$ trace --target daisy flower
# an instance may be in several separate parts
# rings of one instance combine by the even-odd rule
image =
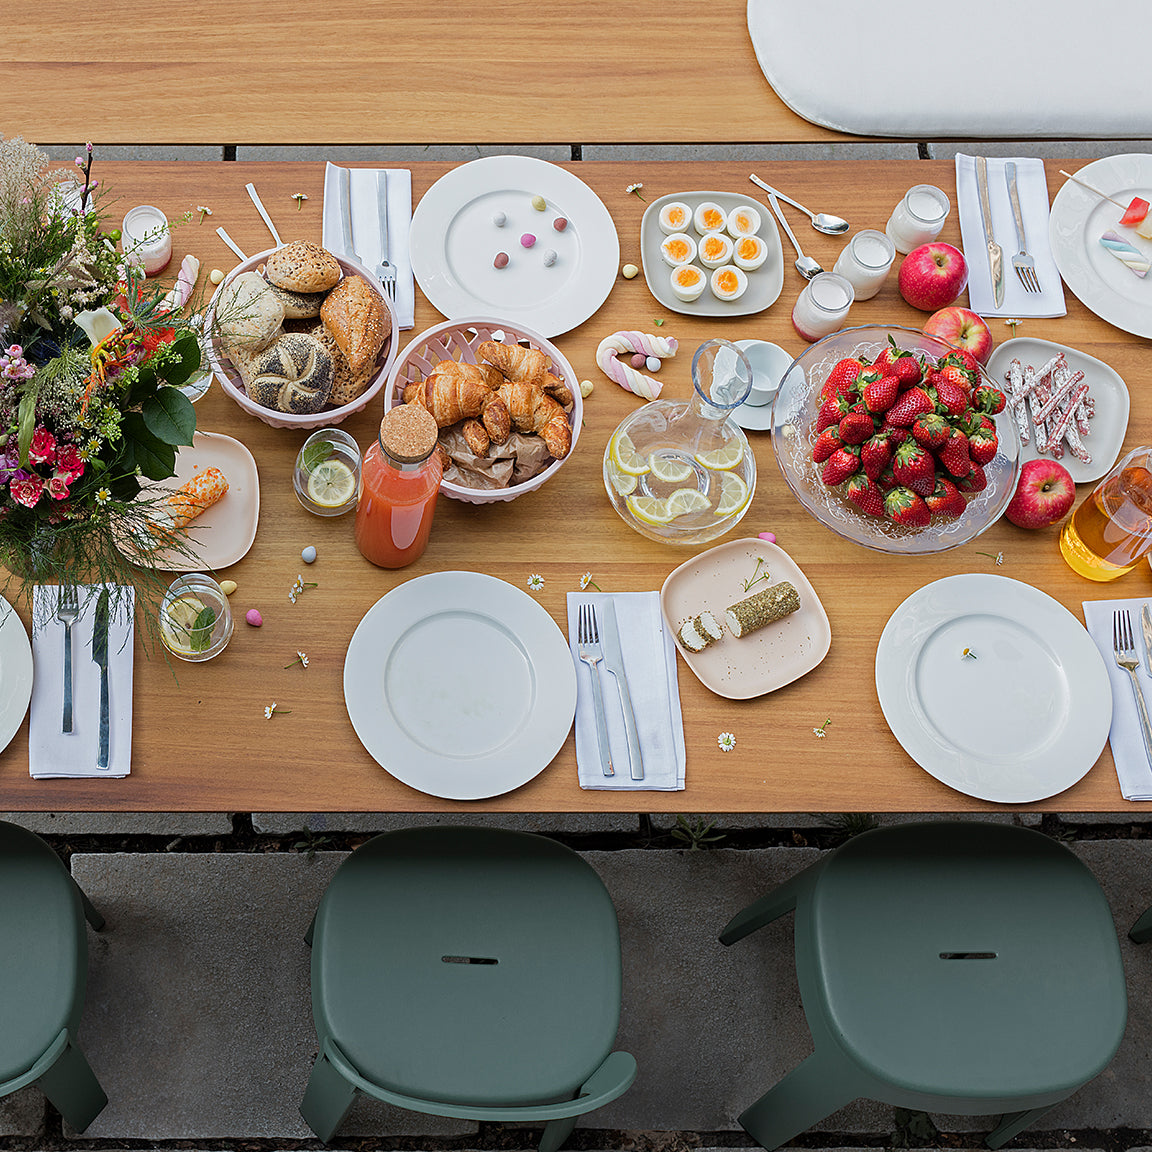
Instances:
[[[718,745],[721,751],[726,752],[732,751],[736,745],[736,739],[735,735],[729,732],[721,732],[718,737]]]
[[[287,669],[292,667],[299,663],[302,667],[307,668],[309,663],[309,660],[306,654],[302,651],[297,651],[297,657],[290,664],[284,667]]]
[[[646,202],[646,198],[642,196],[640,191],[643,187],[643,183],[637,182],[627,186],[626,191],[627,194],[634,194],[642,201]]]
[[[538,591],[544,588],[545,581],[541,574],[532,573],[528,578],[527,583],[528,588],[533,591]]]
[[[205,218],[213,214],[212,209],[206,206],[200,205],[196,209],[200,216],[200,223],[202,223]]]
[[[588,571],[583,574],[580,579],[579,586],[581,590],[586,590],[589,586],[598,591],[602,591],[596,583],[592,579],[592,572]]]
[[[102,487],[95,493],[95,499],[100,506],[103,506],[107,504],[111,498],[112,494],[110,490],[106,487]]]
[[[276,702],[273,702],[270,706],[266,706],[264,710],[265,717],[270,720],[277,713],[284,715],[291,714],[291,710],[286,710],[278,707]]]
[[[827,729],[831,722],[831,718],[827,718],[820,727],[814,727],[812,730],[814,734],[817,738],[825,738],[827,735]]]
[[[297,203],[299,211],[302,207],[302,203],[310,198],[307,195],[301,192],[297,192],[291,196]]]

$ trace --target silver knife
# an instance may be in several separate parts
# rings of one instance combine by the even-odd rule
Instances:
[[[109,766],[109,695],[108,672],[109,610],[109,590],[105,587],[101,592],[97,602],[92,643],[92,659],[100,669],[100,701],[98,769],[107,770]]]
[[[975,157],[977,181],[983,225],[988,251],[989,264],[995,307],[1001,308],[1004,298],[1004,278],[1002,250],[999,245],[995,242],[989,196],[987,165],[987,159],[982,156]]]
[[[600,602],[601,614],[601,636],[604,666],[616,680],[620,696],[628,746],[631,780],[644,780],[644,769],[638,733],[627,681],[619,637],[614,601],[607,598]]]
[[[352,209],[350,191],[350,170],[341,168],[338,173],[339,199],[339,213],[343,248],[345,257],[359,262],[359,258],[354,249],[352,227]]]
[[[1146,667],[1152,675],[1152,612],[1146,602],[1142,607],[1141,616],[1142,627],[1145,649]]]
[[[377,171],[378,210],[380,229],[380,262],[384,264],[388,263],[389,247],[388,222],[388,194],[387,171],[382,169]]]

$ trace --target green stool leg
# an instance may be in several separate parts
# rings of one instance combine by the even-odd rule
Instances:
[[[789,880],[779,885],[765,896],[749,905],[733,917],[721,932],[719,939],[722,944],[730,945],[778,918],[795,909],[798,897],[810,881],[810,868],[804,870]]]
[[[546,1124],[539,1146],[539,1152],[556,1152],[570,1136],[576,1125],[576,1117],[569,1117],[551,1121]]]
[[[77,884],[77,889],[81,899],[85,917],[88,922],[94,930],[98,932],[102,930],[105,925],[105,919],[94,906],[82,889]]]
[[[739,1123],[762,1147],[771,1152],[863,1094],[856,1083],[843,1074],[843,1069],[813,1053],[738,1117]]]
[[[300,1112],[309,1127],[323,1143],[327,1144],[342,1124],[357,1095],[357,1089],[347,1081],[321,1052],[316,1058],[300,1108]]]
[[[1054,1105],[1046,1106],[1014,1113],[1007,1113],[1002,1116],[1000,1124],[989,1134],[985,1141],[988,1148],[998,1149],[1009,1140],[1017,1135],[1032,1123],[1051,1110]]]
[[[313,943],[316,917],[315,914],[310,922],[304,938],[305,942],[308,947],[312,947]]]
[[[36,1082],[44,1094],[71,1127],[78,1132],[83,1132],[108,1103],[107,1098],[85,1057],[74,1041],[70,1040],[54,1064]]]
[[[1152,906],[1137,919],[1128,934],[1130,939],[1137,944],[1143,944],[1152,938]]]

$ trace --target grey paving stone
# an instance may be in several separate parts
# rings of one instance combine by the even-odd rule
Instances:
[[[233,826],[230,815],[223,813],[63,813],[18,812],[14,813],[0,813],[0,818],[19,825],[39,834],[70,835],[122,835],[195,836],[217,836],[231,834]]]
[[[716,830],[738,830],[743,831],[760,829],[783,830],[829,830],[840,818],[841,814],[791,813],[733,813],[700,815],[684,813],[686,819],[714,820]],[[930,813],[926,814],[870,814],[881,825],[904,823],[914,820],[924,821],[966,819],[984,820],[996,823],[1027,823],[1034,819],[1038,823],[1040,819],[1039,814],[991,813]],[[654,813],[650,817],[653,828],[664,831],[676,826],[676,814]]]
[[[111,161],[219,161],[223,159],[224,145],[112,145],[95,143],[94,154],[97,166],[100,160]],[[39,144],[40,148],[54,161],[70,162],[83,152],[85,141],[77,143],[51,144]]]
[[[1065,159],[1095,159],[1116,154],[1145,153],[1152,151],[1152,141],[1114,140],[1089,141],[1083,140],[1060,141],[1031,139],[1023,141],[1005,141],[999,140],[930,142],[927,148],[932,159],[951,159],[958,152],[969,155],[980,154],[993,157],[1016,156]]]
[[[382,832],[403,828],[442,824],[467,824],[543,833],[591,834],[624,832],[633,833],[639,829],[638,817],[631,814],[562,813],[558,814],[448,814],[430,813],[402,814],[380,813],[252,813],[253,829],[259,833],[274,835],[290,835],[303,829],[319,834],[327,832]]]
[[[79,1038],[111,1101],[84,1135],[92,1139],[300,1139],[312,1136],[297,1111],[315,1051],[309,996],[309,952],[302,938],[321,895],[344,854],[319,852],[310,862],[303,854],[73,854],[72,872],[108,921],[102,934],[90,933],[89,989]],[[366,1104],[356,1109],[344,1131],[350,1134],[459,1136],[477,1130],[475,1125]]]
[[[1124,825],[1131,824],[1145,830],[1152,826],[1152,809],[1142,804],[1133,804],[1132,809],[1128,811],[1114,812],[1058,813],[1058,817],[1062,822],[1070,824],[1105,825]]]
[[[376,161],[402,163],[421,161],[466,161],[493,155],[524,155],[555,161],[571,160],[571,144],[541,145],[509,144],[468,145],[399,145],[370,147],[333,145],[313,146],[237,145],[236,161],[305,161],[328,160],[337,163]]]
[[[36,1087],[28,1087],[0,1100],[0,1137],[15,1136],[37,1136],[43,1131],[45,1115],[45,1101],[41,1092]]]
[[[914,142],[846,142],[763,145],[727,144],[702,145],[584,144],[581,155],[584,160],[620,161],[752,161],[762,162],[804,160],[845,160],[918,159],[918,145]]]

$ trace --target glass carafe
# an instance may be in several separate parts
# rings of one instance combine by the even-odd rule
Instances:
[[[754,456],[742,430],[729,416],[746,399],[752,385],[752,368],[744,352],[728,340],[716,339],[699,346],[692,360],[693,393],[689,401],[659,400],[649,402],[623,420],[609,439],[603,461],[603,478],[608,495],[620,516],[641,535],[665,543],[696,546],[721,536],[737,524],[750,506],[755,489],[756,469]]]

